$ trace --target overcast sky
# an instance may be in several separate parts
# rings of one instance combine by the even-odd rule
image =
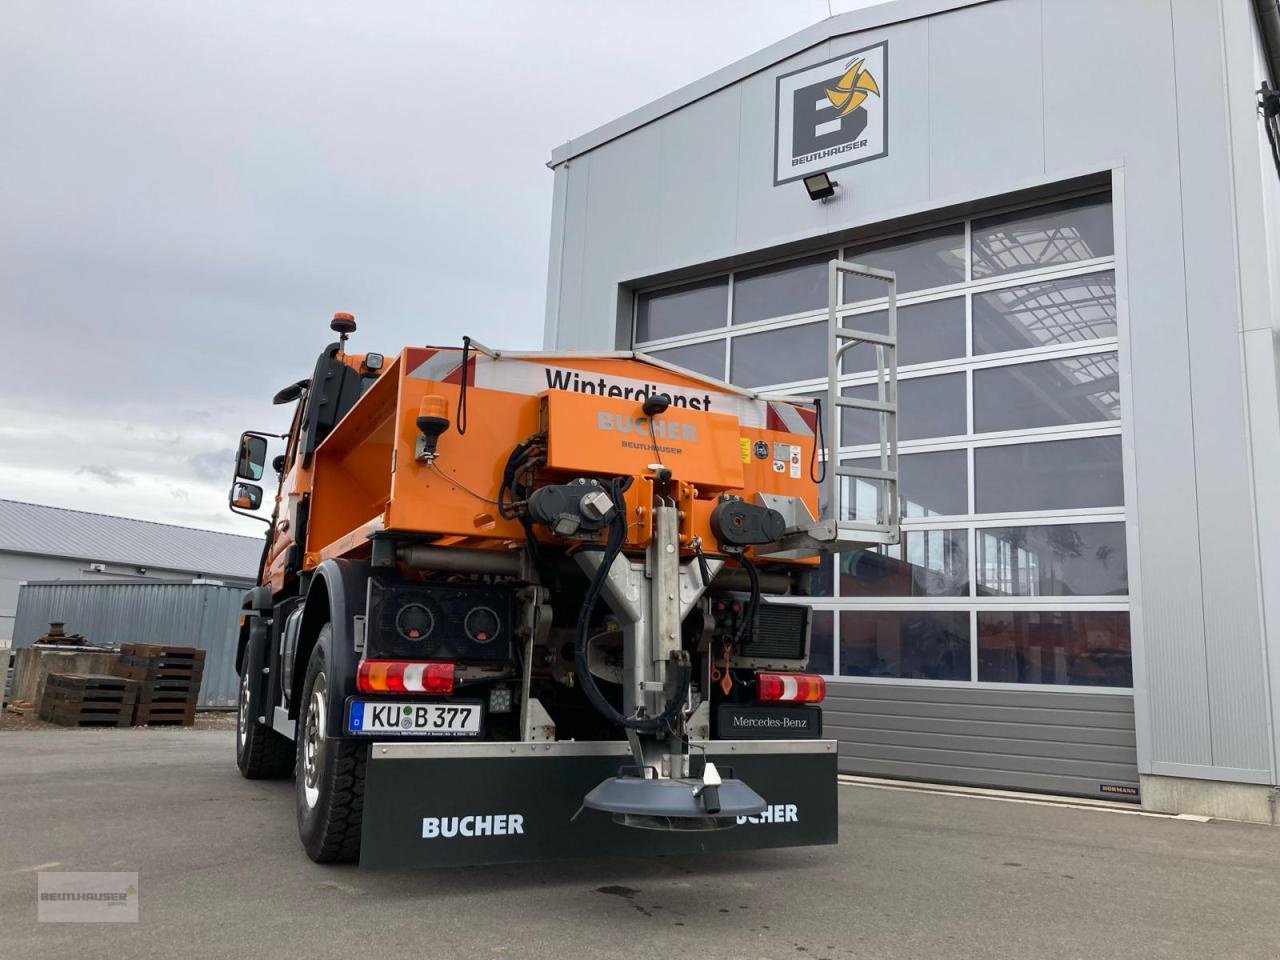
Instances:
[[[0,368],[0,497],[257,535],[262,527],[227,513],[225,502],[234,441],[242,428],[284,430],[287,409],[269,404],[275,389],[310,373],[334,310],[350,310],[360,323],[355,346],[390,353],[409,343],[453,343],[465,332],[496,346],[538,348],[543,328],[552,177],[545,164],[553,147],[826,17],[828,0],[705,2],[472,2],[149,0],[6,0],[0,25],[0,292],[4,361]],[[866,4],[865,0],[834,0],[835,13]]]

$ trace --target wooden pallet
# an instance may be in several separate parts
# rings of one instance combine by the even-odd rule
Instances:
[[[146,681],[165,678],[188,679],[197,683],[202,679],[205,651],[195,648],[183,648],[152,646],[139,644],[125,644],[112,670],[114,674],[141,681]]]
[[[127,656],[136,656],[175,665],[185,664],[202,665],[206,654],[202,648],[162,645],[129,643],[121,646],[121,654]]]
[[[162,678],[140,682],[138,699],[138,703],[154,703],[167,702],[184,704],[189,702],[193,704],[197,702],[200,685],[198,681],[192,682],[185,679]]]
[[[132,716],[133,723],[137,725],[158,726],[193,726],[196,709],[195,702],[182,703],[154,702],[135,704]]]
[[[140,685],[132,680],[112,676],[50,673],[46,678],[37,713],[40,719],[66,726],[128,726],[132,722]]]
[[[140,725],[193,725],[206,652],[200,648],[176,646],[132,643],[122,645],[120,654],[111,671],[116,675],[137,682],[139,689],[132,715],[134,723]]]

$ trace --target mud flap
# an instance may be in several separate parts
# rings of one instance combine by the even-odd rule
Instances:
[[[598,856],[652,856],[837,843],[838,838],[836,748],[832,740],[776,741],[710,741],[700,745],[723,772],[727,768],[762,795],[770,806],[762,815],[725,830],[688,832],[659,831],[618,825],[609,815],[580,806],[586,793],[630,761],[625,743],[374,743],[367,763],[360,864],[373,869],[487,864]]]

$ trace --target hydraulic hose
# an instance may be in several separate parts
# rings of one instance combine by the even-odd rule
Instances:
[[[739,562],[747,574],[750,585],[748,608],[746,615],[739,627],[735,640],[740,645],[744,640],[754,641],[758,635],[759,607],[761,596],[761,588],[759,574],[754,562],[744,552],[738,556]]]
[[[619,480],[609,481],[609,493],[615,505],[615,513],[611,521],[602,559],[588,586],[578,618],[575,635],[574,654],[575,669],[583,690],[592,706],[603,716],[615,725],[640,732],[655,733],[671,727],[686,699],[691,676],[691,668],[682,663],[675,691],[660,715],[656,717],[627,717],[617,710],[601,693],[588,667],[587,648],[590,618],[612,565],[622,548],[627,532],[626,512]]]

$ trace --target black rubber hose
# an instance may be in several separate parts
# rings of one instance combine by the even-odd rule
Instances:
[[[505,464],[499,490],[498,503],[499,513],[505,519],[513,519],[517,516],[513,504],[508,505],[507,494],[514,493],[513,486],[520,464],[529,448],[537,441],[539,435],[535,434],[519,442],[512,450]]]
[[[826,459],[821,460],[821,472],[815,470],[815,466],[818,461],[820,451],[825,445],[823,408],[821,398],[814,397],[814,402],[816,418],[816,429],[815,444],[811,453],[811,458],[809,468],[810,480],[816,484],[824,483],[828,467]]]
[[[736,639],[739,644],[745,639],[753,642],[758,634],[758,627],[759,605],[761,597],[761,591],[758,571],[754,563],[744,552],[738,558],[740,563],[747,574],[750,584],[750,593],[747,614],[741,624]]]
[[[625,504],[621,495],[622,490],[617,481],[610,481],[610,494],[617,510],[611,523],[601,563],[590,582],[579,615],[575,634],[574,655],[575,669],[583,690],[592,706],[603,716],[615,725],[640,732],[655,733],[670,727],[687,697],[688,686],[691,679],[691,669],[687,664],[683,665],[676,689],[661,715],[652,718],[626,717],[613,706],[602,694],[588,668],[587,649],[590,618],[613,562],[621,551],[627,531]]]
[[[470,336],[463,336],[463,342],[459,399],[456,414],[455,426],[459,435],[465,435],[468,421],[467,412],[468,369],[470,356],[471,340]]]

